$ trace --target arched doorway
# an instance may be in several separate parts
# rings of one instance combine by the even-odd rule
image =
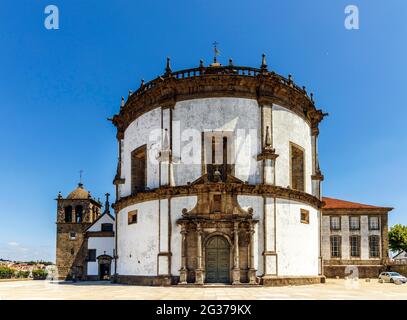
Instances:
[[[110,278],[111,272],[111,257],[107,255],[102,255],[98,257],[99,276],[99,280],[107,280]]]
[[[213,236],[207,241],[205,248],[205,270],[206,274],[205,278],[207,283],[230,283],[230,246],[228,242],[224,237],[220,236]]]

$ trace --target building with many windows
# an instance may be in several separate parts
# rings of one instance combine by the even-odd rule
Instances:
[[[355,271],[359,277],[376,277],[379,272],[383,270],[389,259],[388,244],[388,214],[392,208],[374,206],[324,197],[324,206],[322,209],[322,254],[324,262],[324,275],[328,277],[342,277]]]
[[[318,283],[324,280],[324,275],[344,274],[343,268],[349,264],[362,264],[367,270],[384,263],[387,256],[387,208],[359,208],[340,207],[344,202],[321,197],[321,184],[323,179],[318,160],[319,125],[326,114],[316,108],[312,94],[295,84],[291,76],[286,78],[268,70],[264,55],[260,68],[235,66],[231,59],[226,67],[215,61],[206,67],[201,60],[199,67],[173,72],[168,58],[164,74],[148,83],[142,82],[139,88],[122,101],[119,112],[111,120],[117,130],[118,160],[114,183],[116,187],[115,219],[108,214],[109,204],[105,205],[105,214],[100,216],[101,205],[79,186],[67,199],[58,196],[58,222],[57,263],[62,277],[70,277],[75,270],[85,278],[103,278],[112,274],[119,283],[158,285],[215,283],[279,285],[284,284]],[[83,208],[79,220],[76,206],[78,202]],[[71,231],[76,234],[76,240],[70,238]],[[107,230],[105,223],[115,224]]]

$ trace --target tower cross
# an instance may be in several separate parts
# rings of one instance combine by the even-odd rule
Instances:
[[[82,184],[82,178],[83,172],[82,168],[79,172],[79,183]]]

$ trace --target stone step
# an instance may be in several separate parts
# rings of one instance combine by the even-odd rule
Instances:
[[[231,284],[218,283],[214,283],[198,284],[191,283],[187,284],[179,284],[175,285],[178,287],[182,287],[189,288],[187,287],[194,288],[198,287],[209,288],[244,288],[255,287],[259,287],[262,285],[256,284],[249,284],[245,283],[233,285]]]

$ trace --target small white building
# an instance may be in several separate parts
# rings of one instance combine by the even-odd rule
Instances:
[[[97,280],[110,279],[110,276],[115,273],[115,266],[114,262],[115,252],[115,218],[107,212],[105,212],[86,230],[87,246],[88,255],[87,256],[87,271],[86,280]]]

